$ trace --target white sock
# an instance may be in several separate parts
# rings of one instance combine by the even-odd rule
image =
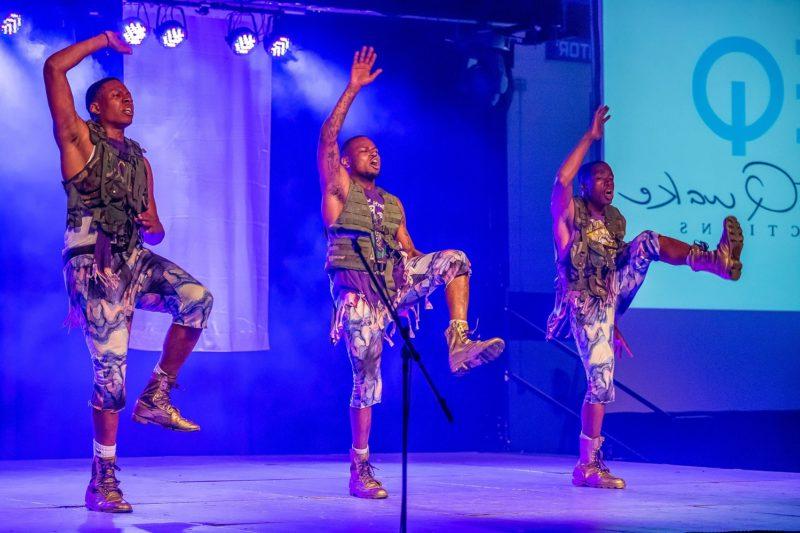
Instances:
[[[158,375],[168,376],[168,373],[163,370],[159,365],[160,364],[156,364],[156,365],[153,371],[154,371],[155,374]]]
[[[369,450],[368,446],[362,449],[357,448],[354,446],[352,446],[353,451],[357,454],[360,455],[364,455],[368,454]]]
[[[93,445],[94,455],[104,459],[110,459],[116,457],[116,444],[112,445],[104,445],[99,443],[95,440],[93,440]]]
[[[450,320],[449,324],[451,328],[459,324],[463,324],[464,326],[468,328],[468,322],[464,320]]]
[[[586,435],[582,432],[581,431],[579,439],[580,438],[582,440],[593,440],[593,438]]]

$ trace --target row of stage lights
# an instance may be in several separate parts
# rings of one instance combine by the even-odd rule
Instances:
[[[281,58],[287,56],[291,47],[291,42],[288,37],[276,34],[275,29],[275,15],[263,17],[260,25],[256,23],[256,18],[253,14],[231,13],[228,17],[228,30],[225,40],[236,55],[248,55],[262,41],[266,50],[273,58]],[[188,38],[185,14],[182,9],[173,7],[163,9],[159,7],[156,16],[155,34],[161,44],[167,48],[176,48]],[[125,41],[132,46],[140,45],[152,32],[148,15],[143,5],[138,5],[136,16],[125,19],[122,24],[121,32]],[[10,13],[2,20],[2,34],[8,36],[16,35],[22,26],[22,16],[18,13]]]
[[[252,13],[230,13],[227,18],[228,26],[225,40],[235,55],[248,55],[262,42],[266,51],[274,58],[283,58],[290,52],[291,42],[288,37],[277,34],[275,30],[275,15],[262,16],[260,25]],[[185,15],[181,7],[159,7],[156,14],[155,36],[165,48],[176,48],[188,38],[188,34]],[[133,46],[140,45],[152,32],[145,6],[139,3],[135,16],[123,20],[121,31],[124,41]]]

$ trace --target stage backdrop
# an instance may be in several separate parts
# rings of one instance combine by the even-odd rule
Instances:
[[[745,235],[743,278],[735,284],[682,269],[656,265],[633,305],[646,308],[800,311],[800,120],[800,0],[739,0],[723,2],[712,0],[609,0],[603,3],[604,93],[613,117],[605,139],[605,155],[616,173],[617,204],[626,215],[631,236],[647,228],[691,242],[696,239],[716,246],[724,216],[734,213],[741,221]]]
[[[178,264],[208,286],[215,298],[209,326],[197,346],[200,351],[250,351],[267,349],[270,106],[271,98],[271,69],[269,56],[262,50],[248,56],[235,56],[222,37],[226,32],[226,20],[212,15],[201,17],[187,9],[188,40],[173,50],[164,49],[152,35],[124,61],[124,80],[134,96],[136,117],[127,134],[145,146],[154,173],[156,202],[167,235],[163,243],[152,249]],[[172,318],[165,314],[138,312],[134,318],[131,348],[160,351],[163,336]]]

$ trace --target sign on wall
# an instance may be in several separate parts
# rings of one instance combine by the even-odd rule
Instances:
[[[604,97],[613,114],[605,136],[605,158],[615,172],[617,205],[628,219],[629,238],[646,228],[690,242],[701,239],[716,247],[725,215],[734,214],[741,222],[745,236],[742,279],[735,284],[682,268],[654,267],[636,301],[638,307],[800,311],[800,0],[732,0],[724,3],[712,0],[606,0],[603,4]]]

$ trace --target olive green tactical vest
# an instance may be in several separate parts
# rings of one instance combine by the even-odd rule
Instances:
[[[102,230],[116,248],[125,248],[130,253],[135,246],[139,236],[133,218],[148,209],[148,183],[143,151],[139,144],[127,138],[124,139],[124,149],[120,150],[109,141],[104,129],[99,123],[89,120],[87,124],[94,149],[93,156],[84,168],[72,178],[62,182],[67,196],[67,228],[80,228],[83,216],[92,216],[92,228]]]
[[[604,213],[604,224],[617,245],[614,249],[588,239],[586,232],[590,223],[590,217],[585,201],[579,196],[574,197],[574,231],[572,243],[568,257],[557,266],[560,280],[568,291],[579,291],[603,299],[607,297],[608,279],[616,271],[616,255],[623,250],[626,225],[625,219],[618,209],[611,205],[606,206]]]
[[[330,271],[339,269],[367,271],[354,248],[353,237],[357,238],[357,244],[373,270],[376,270],[375,230],[367,198],[362,187],[351,179],[348,195],[342,212],[334,223],[326,230],[327,242],[327,252],[325,270]],[[383,226],[380,230],[387,247],[387,262],[383,273],[387,288],[391,291],[395,289],[392,274],[392,269],[401,248],[396,239],[396,235],[402,220],[402,212],[397,197],[379,188],[384,201]]]

